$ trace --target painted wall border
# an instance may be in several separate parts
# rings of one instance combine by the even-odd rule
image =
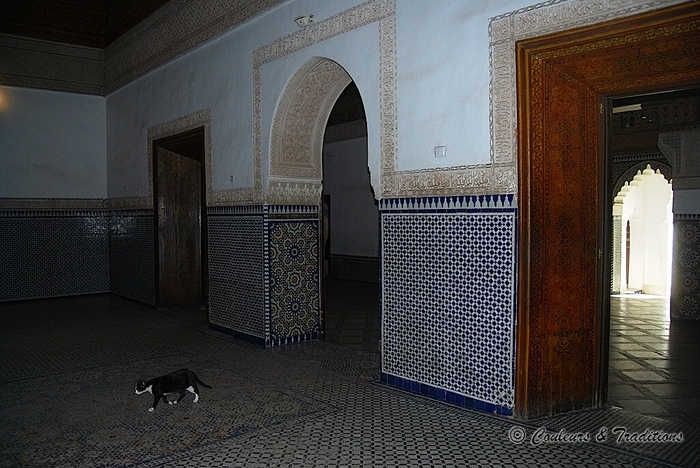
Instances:
[[[19,87],[43,89],[92,95],[104,95],[104,51],[99,49],[0,33],[0,85]]]
[[[105,88],[107,94],[112,92],[154,69],[172,60],[241,24],[283,3],[286,0],[172,0],[108,46],[105,50]]]
[[[99,198],[92,199],[84,198],[38,198],[34,199],[20,198],[0,198],[0,211],[42,211],[65,210],[107,210],[107,200]]]

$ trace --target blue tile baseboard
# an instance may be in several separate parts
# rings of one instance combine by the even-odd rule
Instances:
[[[402,390],[421,395],[426,397],[469,409],[481,412],[495,414],[505,416],[512,416],[512,408],[483,401],[427,384],[414,381],[382,372],[380,372],[380,383]]]
[[[271,346],[282,346],[290,344],[294,344],[308,341],[319,340],[319,335],[317,331],[313,331],[311,332],[307,332],[305,333],[276,338],[274,337],[270,339],[268,345]]]
[[[209,328],[218,332],[229,335],[239,340],[256,346],[262,348],[266,347],[265,339],[261,337],[257,337],[249,334],[231,329],[217,324],[209,323]]]

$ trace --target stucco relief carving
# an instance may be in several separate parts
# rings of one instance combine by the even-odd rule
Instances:
[[[307,74],[320,64],[315,61],[308,64],[312,70],[304,68],[295,75],[293,82],[302,84],[301,96],[322,101],[309,107],[300,99],[295,104],[291,94],[285,98],[295,109],[291,111],[280,106],[273,123],[269,162],[272,179],[268,184],[264,201],[271,203],[296,203],[300,202],[318,204],[321,195],[314,195],[307,183],[320,186],[322,145],[325,128],[325,120],[342,89],[349,83],[349,77],[340,73],[342,67],[332,70],[334,62],[325,59],[323,66],[330,69],[320,68],[309,81],[305,81]],[[380,101],[382,128],[380,139],[382,143],[381,165],[385,168],[387,159],[393,171],[395,167],[396,89],[395,0],[371,0],[281,38],[254,51],[253,57],[254,119],[253,180],[255,189],[263,186],[263,165],[266,161],[262,152],[262,77],[261,68],[265,64],[328,39],[368,24],[380,22],[380,80],[381,84]],[[284,185],[282,189],[278,181],[274,181],[274,177],[308,179]],[[310,142],[299,139],[297,135],[311,135]],[[318,90],[310,88],[313,81],[317,82]],[[285,92],[296,88],[290,82]],[[295,119],[286,119],[288,115]],[[283,195],[288,198],[279,199]]]
[[[107,47],[105,51],[105,83],[107,94],[163,64],[242,23],[280,4],[284,0],[172,0]]]
[[[405,171],[400,175],[398,191],[404,196],[419,196],[424,193],[439,194],[450,194],[457,190],[460,194],[472,195],[512,193],[514,189],[512,181],[517,178],[514,167],[507,165],[484,164],[471,166],[452,167],[436,170],[414,171]],[[494,189],[492,193],[487,193],[483,190],[488,186]]]
[[[279,177],[309,179],[322,179],[321,157],[325,124],[335,102],[342,91],[352,80],[342,67],[333,61],[317,59],[308,63],[299,71],[286,87],[274,119],[271,138],[270,161],[270,177]]]
[[[289,179],[285,180],[273,180],[269,181],[265,198],[266,205],[285,205],[289,204],[298,205],[317,205],[321,197],[322,186],[320,181],[303,181]]]
[[[397,168],[398,141],[397,106],[397,64],[396,25],[395,15],[382,19],[379,24],[379,34],[380,84],[381,88],[379,105],[380,109],[380,176],[381,192],[383,197],[398,196],[399,176],[395,172]]]

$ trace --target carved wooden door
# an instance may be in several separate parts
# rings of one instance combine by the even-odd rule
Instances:
[[[520,42],[517,46],[519,205],[519,248],[518,315],[516,350],[516,417],[527,418],[598,406],[605,401],[609,315],[609,236],[607,228],[611,215],[611,202],[606,195],[606,159],[603,149],[606,99],[692,86],[700,84],[700,9],[693,2],[596,26]]]

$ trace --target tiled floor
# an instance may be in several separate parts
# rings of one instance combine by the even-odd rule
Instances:
[[[377,283],[339,280],[329,278],[325,279],[324,309],[325,313],[324,330],[324,337],[325,341],[374,353],[378,353],[379,329],[379,287]]]
[[[700,367],[697,360],[700,355],[700,323],[689,321],[669,321],[669,298],[641,295],[611,296],[611,333],[610,340],[609,403],[633,411],[670,420],[683,422],[700,427]]]
[[[465,410],[377,384],[377,353],[364,350],[365,337],[377,330],[371,320],[364,325],[362,339],[342,345],[330,342],[361,333],[346,334],[338,325],[354,315],[332,317],[329,309],[327,333],[329,340],[264,350],[250,346],[202,326],[196,311],[162,313],[114,295],[91,296],[0,304],[0,400],[0,466],[90,466],[258,467],[267,466],[623,466],[627,467],[700,466],[700,429],[679,420],[671,422],[618,409],[608,408],[525,422]],[[133,394],[135,379],[154,376],[182,367],[192,368],[212,389],[202,388],[200,401],[195,404],[189,396],[176,406],[162,405],[149,414],[150,396]],[[561,430],[594,436],[615,427],[639,434],[646,429],[684,435],[681,443],[634,443],[609,437],[604,441],[543,443],[534,436],[547,429],[550,439]]]

